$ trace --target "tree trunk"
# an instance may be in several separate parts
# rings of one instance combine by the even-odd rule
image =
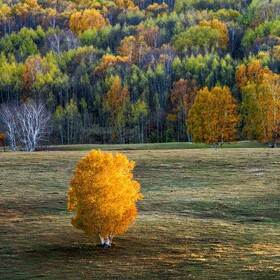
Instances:
[[[101,244],[103,247],[104,248],[108,248],[112,246],[112,244],[113,236],[109,236],[104,239],[99,233],[98,236],[100,240]]]
[[[275,142],[271,143],[269,143],[269,147],[272,148],[276,148],[277,147],[277,143]]]
[[[141,133],[140,131],[141,138],[141,142],[143,145],[144,141],[144,123],[143,116],[141,116],[141,128],[140,126]]]
[[[105,237],[104,248],[108,248],[111,247],[112,243],[112,238],[108,237],[106,239]]]
[[[104,246],[105,242],[105,241],[99,233],[98,236],[100,240],[102,246]]]

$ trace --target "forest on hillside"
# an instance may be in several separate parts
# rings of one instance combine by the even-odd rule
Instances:
[[[33,100],[45,106],[50,118],[45,144],[108,143],[136,143],[182,141],[213,143],[246,139],[274,143],[278,142],[280,126],[280,0],[114,0],[1,0],[0,5],[0,103],[2,110],[2,121],[0,125],[0,133],[9,134],[3,111],[10,106],[18,107]]]

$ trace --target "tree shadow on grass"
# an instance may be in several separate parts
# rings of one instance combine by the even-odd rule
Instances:
[[[116,252],[120,250],[120,247],[113,244],[112,248],[104,249],[101,245],[91,244],[81,244],[78,243],[74,244],[47,244],[43,246],[37,246],[37,247],[27,251],[25,254],[31,258],[35,257],[52,258],[74,257],[82,256],[83,258],[87,257],[91,257],[97,255],[111,255]]]

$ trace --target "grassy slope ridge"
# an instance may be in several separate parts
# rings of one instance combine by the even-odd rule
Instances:
[[[205,149],[124,151],[128,157],[136,161],[135,177],[140,181],[145,199],[139,203],[139,215],[134,226],[124,234],[115,238],[113,248],[104,250],[96,246],[94,242],[72,227],[70,223],[70,216],[66,211],[68,182],[78,160],[87,154],[82,151],[71,151],[24,153],[0,153],[0,279],[30,279],[34,278],[57,279],[120,279],[280,279],[280,218],[279,214],[280,196],[280,149],[250,149]]]

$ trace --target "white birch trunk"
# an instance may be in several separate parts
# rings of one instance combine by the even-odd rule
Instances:
[[[111,247],[112,245],[113,236],[111,236],[111,235],[105,238],[104,238],[99,234],[98,233],[99,240],[100,238],[101,245],[105,248]]]

